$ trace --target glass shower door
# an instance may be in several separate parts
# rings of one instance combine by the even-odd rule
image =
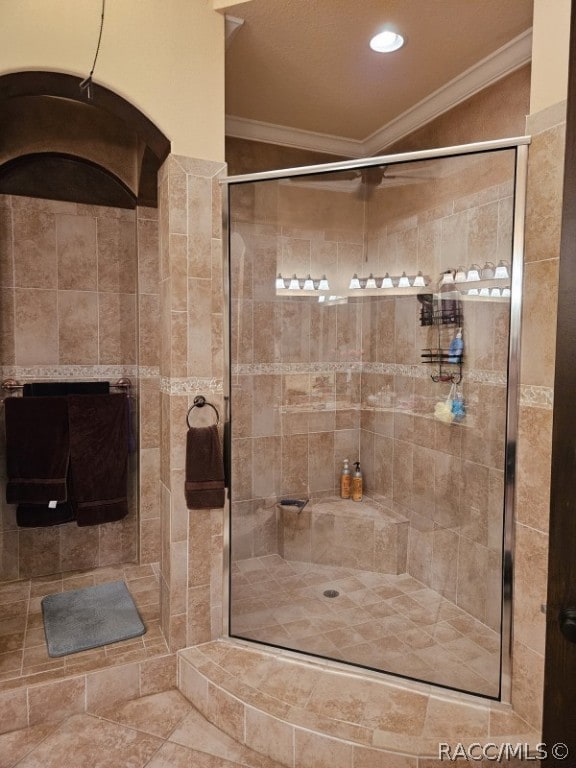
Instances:
[[[230,569],[230,635],[499,699],[502,661],[504,509],[512,478],[506,467],[516,148],[428,158],[305,175],[266,175],[229,184],[231,468]],[[361,463],[363,494],[361,501],[340,498],[340,473],[344,460]]]

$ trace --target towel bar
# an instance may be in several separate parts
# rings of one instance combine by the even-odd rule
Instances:
[[[16,380],[11,378],[2,381],[0,388],[5,391],[9,392],[23,389],[24,385]],[[131,383],[130,379],[126,378],[121,378],[114,384],[110,384],[110,388],[117,388],[126,390],[128,394],[130,393]]]
[[[216,415],[216,425],[220,424],[219,423],[219,413],[216,407],[211,403],[207,401],[203,395],[197,395],[194,399],[193,404],[188,410],[186,418],[188,429],[192,428],[190,422],[189,417],[192,410],[196,407],[202,408],[206,405],[213,409]]]

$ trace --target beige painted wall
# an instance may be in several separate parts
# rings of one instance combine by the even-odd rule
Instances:
[[[224,158],[224,15],[213,10],[210,0],[122,0],[106,4],[104,28],[94,81],[118,93],[144,112],[171,140],[173,153],[219,161]],[[97,44],[101,13],[101,0],[3,0],[1,10],[0,37],[0,74],[34,69],[68,73],[84,78],[90,72]]]
[[[532,51],[532,69],[530,114],[534,114],[565,99],[567,94],[570,17],[572,0],[534,0],[533,44]]]

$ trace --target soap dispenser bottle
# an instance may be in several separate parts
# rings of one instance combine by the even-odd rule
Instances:
[[[344,459],[343,465],[340,476],[340,497],[343,499],[350,499],[351,493],[352,475],[348,459]]]
[[[357,502],[362,501],[363,495],[363,478],[362,473],[360,467],[360,462],[354,462],[355,470],[352,477],[352,481],[351,496],[352,500]]]

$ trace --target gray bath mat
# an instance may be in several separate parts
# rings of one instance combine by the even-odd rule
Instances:
[[[48,652],[51,657],[58,657],[101,646],[142,635],[146,630],[124,581],[118,581],[96,586],[46,596],[41,601]]]

